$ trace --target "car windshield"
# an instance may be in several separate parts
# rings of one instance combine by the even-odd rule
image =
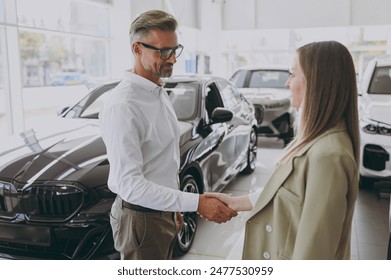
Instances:
[[[194,82],[181,82],[177,83],[167,83],[165,87],[168,93],[178,120],[183,121],[191,120],[195,118],[198,112],[199,96],[199,84]],[[99,113],[106,99],[109,98],[111,92],[114,88],[116,84],[110,84],[102,86],[98,89],[93,91],[66,113],[65,117],[70,118],[79,118],[98,119]]]
[[[271,70],[260,70],[258,71],[253,71],[250,78],[248,86],[250,88],[285,88],[285,83],[287,80],[289,76],[289,71]]]
[[[369,89],[368,93],[371,94],[391,94],[391,66],[386,66],[382,67],[377,67],[373,75]]]
[[[99,113],[105,101],[109,96],[111,92],[118,83],[113,83],[111,84],[107,84],[102,86],[95,89],[89,94],[86,96],[69,110],[63,117],[70,118],[79,118],[94,119],[98,119]]]

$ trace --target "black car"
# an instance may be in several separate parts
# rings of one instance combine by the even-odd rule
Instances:
[[[107,187],[109,167],[105,147],[100,135],[98,115],[104,101],[118,82],[111,82],[97,87],[78,103],[59,111],[60,117],[54,131],[42,133],[21,133],[14,142],[15,147],[10,147],[0,152],[0,256],[4,258],[27,259],[31,258],[50,259],[98,259],[117,258],[118,254],[114,251],[111,229],[109,222],[109,212],[115,196]],[[183,191],[197,193],[208,191],[220,191],[239,173],[251,173],[255,168],[257,145],[256,123],[253,106],[244,97],[239,94],[236,87],[225,79],[214,77],[177,77],[167,79],[165,86],[169,93],[180,124],[181,135],[180,142],[181,159],[180,174],[180,186]],[[175,255],[185,254],[190,248],[197,229],[197,213],[183,213],[184,225],[178,235],[178,241],[175,248]]]

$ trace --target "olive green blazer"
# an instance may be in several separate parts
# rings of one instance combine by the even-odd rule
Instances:
[[[344,125],[340,125],[329,130],[306,145],[288,161],[278,164],[258,199],[246,224],[243,254],[243,259],[350,259],[351,230],[353,213],[358,190],[358,171],[350,139]]]

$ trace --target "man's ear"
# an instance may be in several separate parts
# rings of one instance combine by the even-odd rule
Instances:
[[[132,51],[134,55],[140,55],[141,53],[141,49],[139,45],[140,44],[134,43],[132,45]]]

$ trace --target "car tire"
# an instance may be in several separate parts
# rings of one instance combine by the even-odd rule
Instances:
[[[191,247],[197,230],[198,224],[198,217],[197,212],[181,212],[182,217],[183,221],[182,229],[178,232],[177,236],[177,240],[173,252],[174,256],[181,256],[188,252]],[[193,193],[199,193],[200,191],[199,184],[195,178],[192,174],[186,174],[181,178],[180,183],[180,187],[182,191]]]
[[[389,236],[388,251],[387,256],[387,260],[391,260],[391,232]]]
[[[241,171],[241,174],[247,175],[253,173],[255,169],[256,165],[257,147],[257,143],[258,137],[257,132],[255,128],[252,128],[250,135],[250,138],[247,153],[247,164],[245,168]]]

